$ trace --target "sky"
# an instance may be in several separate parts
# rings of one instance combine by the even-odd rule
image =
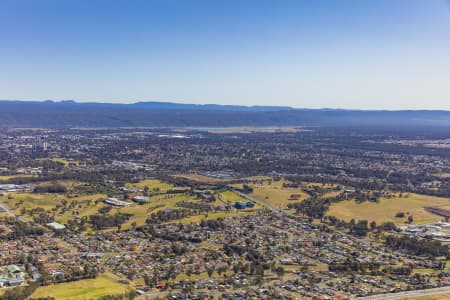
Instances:
[[[0,0],[0,99],[41,100],[45,99],[129,103],[139,101],[165,101],[185,103],[207,103],[253,105],[285,105],[302,108],[397,109],[450,109],[450,0],[207,0]]]

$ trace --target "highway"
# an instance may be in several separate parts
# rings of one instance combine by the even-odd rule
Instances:
[[[368,300],[391,300],[412,299],[417,297],[432,296],[437,295],[450,294],[450,286],[446,287],[434,288],[429,289],[417,290],[401,292],[389,294],[382,294],[364,297],[359,297],[355,299]]]

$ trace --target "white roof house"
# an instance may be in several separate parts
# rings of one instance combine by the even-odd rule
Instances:
[[[62,230],[66,228],[64,225],[56,222],[46,223],[47,227],[48,227],[55,230]]]

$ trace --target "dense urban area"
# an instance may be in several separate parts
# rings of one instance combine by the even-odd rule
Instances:
[[[34,128],[4,128],[0,130],[0,299],[343,299],[351,299],[395,293],[450,287],[449,245],[450,237],[450,135],[448,130],[438,127],[417,128],[368,127],[330,127],[150,128],[74,128],[56,129]]]

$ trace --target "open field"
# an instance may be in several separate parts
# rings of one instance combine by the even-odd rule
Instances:
[[[21,213],[22,208],[29,210],[37,208],[42,208],[47,211],[54,209],[58,205],[65,201],[70,205],[71,203],[75,202],[74,207],[67,209],[62,215],[59,210],[55,214],[55,221],[66,224],[69,219],[73,218],[73,212],[76,210],[79,216],[88,216],[97,213],[98,209],[105,205],[101,202],[95,204],[95,200],[107,198],[105,194],[100,194],[86,195],[75,197],[68,197],[63,194],[46,194],[24,193],[14,193],[1,198],[0,200],[6,203],[11,209],[15,210],[17,214]],[[26,214],[23,216],[28,219],[32,218]]]
[[[121,228],[129,228],[134,221],[138,225],[144,225],[147,218],[150,214],[167,209],[173,209],[177,208],[177,203],[181,201],[192,202],[198,202],[199,200],[185,194],[174,194],[172,195],[159,195],[151,197],[149,203],[142,205],[134,205],[130,207],[122,208],[113,208],[113,211],[125,213],[129,213],[133,215]],[[236,216],[245,213],[250,213],[255,210],[263,207],[256,203],[253,208],[251,208],[240,210],[234,209],[230,212],[207,212],[182,219],[173,221],[173,222],[185,224],[195,222],[199,222],[203,219],[207,220],[209,219],[226,218]],[[227,192],[222,192],[223,196],[230,200],[232,205],[236,201],[243,199],[231,191],[225,191]],[[220,205],[224,203],[216,199],[216,203],[210,203],[213,205]]]
[[[133,289],[130,286],[120,283],[116,277],[109,273],[104,273],[93,279],[89,279],[65,283],[56,284],[39,288],[32,294],[31,298],[48,297],[53,297],[58,300],[63,299],[91,299],[112,294],[121,294]]]
[[[242,197],[231,191],[225,191],[220,193],[222,197],[223,201],[232,205],[237,201],[244,200],[246,200],[242,198]]]
[[[149,203],[141,205],[135,204],[129,207],[119,208],[113,208],[110,213],[120,212],[132,214],[132,216],[127,222],[123,224],[122,229],[130,228],[132,223],[134,222],[138,225],[144,225],[147,218],[150,214],[155,213],[162,210],[169,209],[173,209],[177,208],[176,202],[185,201],[189,201],[193,200],[191,197],[184,194],[174,194],[170,195],[159,195],[150,197]]]
[[[231,206],[233,206],[235,202],[240,201],[248,201],[248,200],[232,191],[223,191],[225,192],[220,192],[221,198],[222,196],[222,201],[218,200],[217,199],[215,204],[214,202],[214,205],[218,205],[223,204],[223,201]],[[264,207],[262,205],[258,203],[254,203],[254,207],[240,210],[239,211],[243,212],[251,210],[260,209]]]
[[[261,185],[259,184],[249,184],[253,189],[253,193],[250,194],[250,196],[266,201],[273,205],[277,207],[283,208],[287,208],[288,204],[291,203],[299,202],[303,200],[309,196],[299,188],[284,188],[283,185],[284,181],[274,181],[270,184],[265,183]],[[292,194],[296,194],[300,195],[300,199],[296,200],[289,200],[289,198]]]
[[[9,180],[17,178],[24,178],[37,177],[36,175],[24,174],[21,175],[19,174],[15,175],[0,175],[0,181]]]
[[[148,180],[143,180],[139,182],[135,183],[127,183],[125,186],[128,188],[134,188],[143,189],[148,186],[149,191],[155,190],[159,189],[160,191],[164,191],[174,187],[173,185],[159,180],[153,179],[146,179]]]
[[[178,175],[175,177],[185,178],[189,180],[205,183],[215,184],[216,183],[225,181],[217,178],[214,178],[197,174],[186,174],[184,175]]]
[[[26,193],[11,193],[0,198],[3,202],[16,212],[18,215],[22,215],[22,210],[26,208],[26,213],[22,216],[29,221],[33,218],[27,212],[36,208],[41,208],[53,214],[56,221],[62,224],[67,224],[69,220],[77,216],[82,217],[97,214],[100,208],[107,206],[102,200],[108,198],[106,194],[83,195],[70,197],[65,194],[41,194],[28,192]],[[148,216],[161,210],[178,208],[177,203],[182,201],[193,202],[198,202],[197,198],[184,194],[163,194],[150,197],[149,202],[142,205],[134,204],[128,207],[113,207],[107,214],[112,215],[119,213],[124,213],[131,214],[130,219],[125,223],[121,225],[124,230],[130,228],[135,224],[138,226],[144,225]],[[230,212],[211,212],[185,218],[177,221],[182,223],[199,222],[203,219],[213,219],[237,216],[239,214],[250,213],[256,209],[260,209],[261,205],[257,204],[253,208],[238,210],[234,209]],[[238,195],[230,191],[221,192],[224,200],[232,205],[235,201],[242,200]],[[167,187],[170,185],[153,180],[151,181],[146,181],[146,184],[152,184],[152,186]],[[55,208],[64,202],[67,203],[65,211]],[[216,202],[210,204],[220,206],[225,204],[216,198]],[[68,185],[76,184],[68,182]]]
[[[8,217],[12,216],[9,212],[5,211],[1,211],[3,212],[0,212],[0,217]]]
[[[436,174],[436,176],[444,178],[450,178],[450,173],[438,173],[440,174]]]
[[[45,158],[40,160],[52,160],[50,161],[61,163],[65,165],[63,166],[68,166],[69,164],[73,164],[77,166],[84,165],[84,163],[79,161],[71,160],[73,159],[68,159],[61,157],[57,157],[53,158]]]
[[[332,204],[327,214],[348,221],[352,219],[365,219],[369,221],[375,221],[378,223],[390,221],[400,224],[405,222],[409,214],[412,215],[415,223],[423,223],[437,221],[443,219],[441,217],[426,211],[423,207],[430,206],[438,206],[447,209],[450,207],[450,199],[416,194],[410,194],[406,197],[400,198],[392,198],[388,199],[384,198],[380,199],[379,203],[370,202],[366,202],[359,204],[352,200],[344,201]],[[398,212],[404,212],[407,216],[404,218],[396,218],[395,215]]]
[[[61,215],[56,215],[56,221],[66,225],[69,219],[73,218],[73,213],[76,209],[78,217],[89,216],[98,213],[98,209],[106,205],[102,201],[95,204],[95,200],[104,199],[108,196],[104,194],[94,194],[96,195],[82,196],[71,199],[76,201],[80,204],[73,209],[70,209]]]
[[[74,164],[78,166],[83,165],[83,163],[79,161],[71,160],[73,159],[59,158],[52,158],[51,160],[55,162],[59,162],[65,164],[63,165],[68,166],[70,164]]]
[[[45,210],[49,210],[56,206],[64,197],[56,195],[57,194],[51,195],[44,194],[24,193],[12,193],[5,197],[1,198],[7,205],[13,209],[18,209],[23,207],[27,209],[31,209],[40,207]]]
[[[240,215],[249,214],[253,213],[254,209],[250,210],[249,209],[243,210],[237,210],[235,209],[229,212],[214,212],[204,213],[197,215],[188,217],[180,220],[176,220],[175,223],[180,223],[184,224],[193,223],[198,223],[202,221],[203,220],[209,220],[223,218],[229,218],[234,217]]]

